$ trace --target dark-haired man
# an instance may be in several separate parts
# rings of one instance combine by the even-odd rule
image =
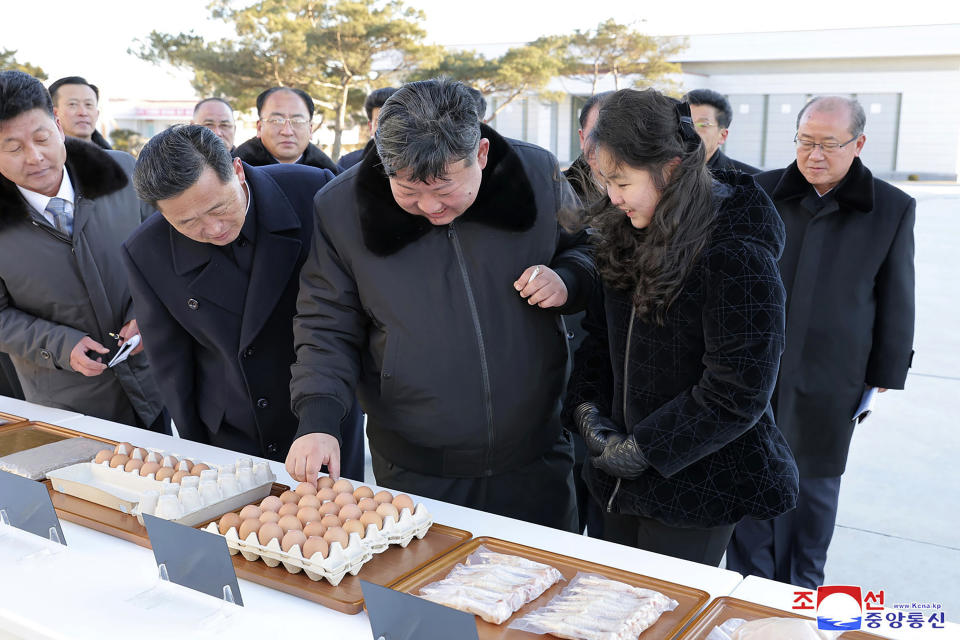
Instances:
[[[231,158],[216,136],[206,128],[191,125],[170,128],[153,137],[140,153],[133,176],[139,197],[160,209],[124,243],[124,257],[148,355],[180,434],[185,438],[280,461],[284,459],[298,427],[290,408],[289,383],[294,351],[292,328],[300,269],[311,245],[314,194],[334,176],[328,171],[297,165],[253,167]],[[359,410],[353,405],[349,433],[355,438],[347,448],[353,456],[352,477],[362,478],[362,442]]]
[[[692,117],[697,131],[704,143],[708,168],[712,171],[727,171],[731,170],[752,175],[758,174],[760,170],[747,164],[728,157],[720,149],[727,139],[733,114],[731,106],[727,98],[718,92],[708,89],[696,89],[687,93],[683,100],[689,103]]]
[[[0,351],[10,353],[27,400],[131,425],[164,430],[159,393],[139,346],[127,360],[109,368],[104,361],[113,332],[128,340],[138,333],[136,317],[120,257],[122,242],[141,222],[143,210],[128,178],[134,163],[132,156],[64,137],[47,90],[34,78],[18,71],[0,71]]]
[[[256,102],[259,119],[257,123],[257,136],[238,146],[236,156],[251,166],[263,166],[271,164],[300,164],[329,170],[336,175],[341,169],[321,150],[310,142],[314,104],[309,95],[302,90],[283,87],[272,87],[258,95]]]
[[[368,126],[370,139],[364,148],[353,151],[341,157],[339,161],[339,165],[342,171],[358,163],[364,154],[374,146],[374,138],[377,128],[377,123],[380,110],[386,101],[397,89],[394,87],[384,87],[372,91],[367,97],[364,104],[364,108],[368,118]]]
[[[113,149],[109,143],[96,128],[99,115],[99,89],[80,76],[69,76],[57,80],[50,85],[49,90],[54,106],[54,114],[60,121],[66,135],[92,143],[104,149]]]
[[[235,155],[236,148],[234,144],[236,129],[235,119],[231,105],[223,98],[211,97],[200,101],[195,105],[191,124],[200,125],[210,130],[222,140],[231,155]]]

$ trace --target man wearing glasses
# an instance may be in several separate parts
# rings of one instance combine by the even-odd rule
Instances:
[[[202,126],[210,130],[221,139],[232,156],[236,155],[236,148],[234,144],[234,139],[236,128],[232,106],[223,98],[211,97],[200,101],[195,106],[191,123]]]
[[[773,200],[786,226],[786,245],[779,264],[787,295],[786,345],[772,402],[777,423],[792,448],[800,473],[800,493],[796,510],[770,521],[745,520],[739,523],[727,551],[727,566],[731,569],[813,589],[823,583],[823,569],[835,522],[839,490],[861,398],[871,386],[881,391],[903,388],[911,362],[914,325],[914,243],[915,199],[871,174],[859,157],[865,143],[865,113],[858,101],[838,96],[813,97],[797,116],[796,161],[786,168],[759,174],[757,181]]]
[[[250,165],[261,166],[272,164],[301,164],[329,170],[335,174],[340,172],[339,166],[309,140],[312,132],[311,124],[314,111],[313,101],[307,93],[301,90],[284,87],[273,87],[261,93],[256,100],[259,119],[257,123],[257,136],[237,147],[237,156]]]
[[[704,143],[708,169],[712,172],[733,170],[752,175],[759,173],[759,169],[728,157],[720,149],[727,139],[732,118],[732,108],[726,97],[715,91],[708,89],[696,89],[687,93],[684,100],[690,104],[691,115],[697,132]]]

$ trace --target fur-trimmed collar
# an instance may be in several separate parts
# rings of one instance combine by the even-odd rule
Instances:
[[[859,157],[855,157],[845,177],[831,192],[834,198],[842,207],[864,212],[871,212],[874,207],[874,183],[872,173],[864,166]],[[812,188],[800,171],[795,160],[784,171],[771,195],[774,200],[797,198],[805,197]]]
[[[240,145],[236,150],[236,157],[240,157],[243,161],[253,166],[264,166],[279,163],[267,150],[259,137],[254,137]],[[311,166],[323,169],[328,169],[336,175],[341,170],[320,148],[309,142],[297,164]]]
[[[92,144],[75,139],[67,138],[65,142],[66,152],[66,161],[65,165],[77,194],[88,199],[94,199],[114,193],[126,187],[129,183],[129,178],[121,166],[103,150]],[[29,207],[14,183],[0,175],[0,230],[31,217]]]
[[[537,214],[535,194],[519,156],[508,141],[488,126],[481,124],[481,136],[490,141],[487,165],[482,172],[481,184],[475,202],[457,219],[477,222],[497,228],[515,231],[524,231],[532,228]],[[391,255],[426,234],[433,226],[427,219],[406,212],[395,202],[378,153],[374,151],[363,155],[355,182],[361,226],[366,247],[378,256]]]

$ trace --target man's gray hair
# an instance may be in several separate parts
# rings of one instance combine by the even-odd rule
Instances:
[[[445,176],[447,165],[462,160],[473,163],[480,140],[480,127],[475,98],[465,84],[443,78],[409,83],[403,86],[386,101],[379,114],[378,128],[374,139],[386,174],[391,177],[402,171],[410,171],[410,180],[424,182]]]
[[[176,125],[165,130],[150,139],[139,154],[133,174],[133,184],[139,198],[155,207],[158,201],[177,197],[196,183],[206,167],[212,168],[223,183],[228,182],[234,174],[232,159],[221,139],[207,128],[197,125]]]
[[[816,96],[810,99],[798,113],[796,125],[798,130],[802,118],[805,112],[812,107],[817,111],[835,111],[839,109],[847,109],[850,114],[850,124],[849,131],[851,136],[858,137],[864,132],[866,121],[866,114],[861,104],[855,99],[842,96],[831,96]]]

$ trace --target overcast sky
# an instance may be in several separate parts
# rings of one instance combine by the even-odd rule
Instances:
[[[520,44],[541,36],[591,28],[609,16],[622,23],[633,23],[650,34],[672,35],[930,24],[960,23],[960,3],[937,0],[874,0],[869,2],[842,0],[732,0],[639,2],[635,0],[549,0],[543,3],[524,0],[474,0],[462,3],[449,0],[411,0],[406,3],[425,12],[428,41],[465,48],[491,44]],[[17,59],[42,66],[52,80],[65,75],[82,75],[101,88],[108,97],[193,99],[188,75],[145,63],[125,53],[135,40],[154,29],[174,33],[193,30],[209,38],[225,35],[224,24],[209,21],[205,0],[100,0],[82,3],[71,0],[50,0],[40,3],[5,0],[0,23],[0,48],[18,50]]]

